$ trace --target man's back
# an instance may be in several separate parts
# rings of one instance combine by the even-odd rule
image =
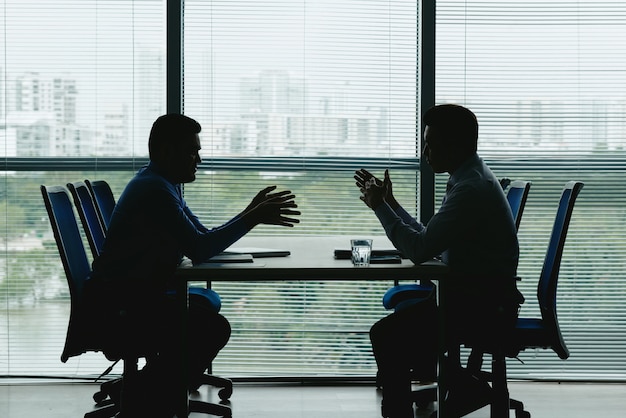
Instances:
[[[516,275],[519,253],[519,248],[515,226],[510,207],[498,181],[491,171],[481,159],[476,156],[470,159],[450,176],[445,200],[432,222],[428,224],[428,228],[437,228],[444,222],[447,237],[443,237],[446,243],[442,253],[442,260],[450,266],[455,275],[469,277],[512,277]]]
[[[116,281],[131,281],[143,284],[149,283],[164,292],[167,279],[172,276],[181,258],[179,244],[170,230],[168,211],[172,211],[178,198],[175,187],[149,168],[142,168],[129,183],[119,198],[112,216],[102,256],[94,261],[94,271]]]

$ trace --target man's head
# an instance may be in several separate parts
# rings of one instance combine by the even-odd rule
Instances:
[[[458,105],[446,104],[432,107],[426,111],[423,117],[423,122],[425,126],[424,135],[423,153],[429,164],[436,173],[453,172],[468,158],[475,154],[477,150],[478,128],[478,123],[475,115],[468,109]]]
[[[166,114],[158,118],[154,123],[151,130],[149,140],[149,150],[150,160],[156,163],[170,180],[176,183],[185,183],[194,181],[197,166],[201,161],[199,154],[200,147],[199,133],[201,129],[200,124],[193,119],[180,114]]]

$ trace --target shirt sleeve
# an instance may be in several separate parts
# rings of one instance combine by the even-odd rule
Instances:
[[[180,196],[170,190],[163,190],[160,197],[161,203],[156,215],[160,218],[162,224],[173,238],[178,242],[183,254],[194,262],[201,262],[223,251],[249,232],[249,228],[240,217],[236,216],[223,225],[210,229],[204,226]]]
[[[450,247],[451,243],[461,235],[465,227],[464,212],[465,201],[463,192],[460,191],[449,196],[426,226],[416,221],[407,223],[400,211],[394,212],[392,208],[386,203],[381,204],[374,212],[380,221],[388,237],[396,248],[415,263],[421,263],[441,254],[445,250]]]
[[[413,217],[401,206],[399,206],[395,211],[398,216],[407,224],[412,228],[418,231],[422,231],[424,229],[424,225]]]

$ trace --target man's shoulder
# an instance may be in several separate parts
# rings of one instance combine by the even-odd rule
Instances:
[[[480,157],[476,156],[475,158],[471,159],[461,172],[455,174],[455,180],[454,185],[455,189],[469,191],[473,193],[483,191],[488,192],[493,190],[495,185],[501,188],[499,181],[496,176],[484,161]]]
[[[122,202],[127,201],[151,201],[155,199],[162,199],[170,196],[174,197],[178,196],[175,186],[170,183],[163,177],[149,170],[140,170],[129,182],[126,186],[119,200]]]
[[[130,181],[126,187],[149,190],[175,190],[175,185],[171,184],[166,178],[148,167],[145,167],[140,170],[137,173]]]

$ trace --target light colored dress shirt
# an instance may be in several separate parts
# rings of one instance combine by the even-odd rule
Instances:
[[[499,182],[493,173],[478,155],[474,155],[463,163],[449,178],[446,194],[440,208],[427,225],[422,224],[400,207],[395,211],[386,203],[380,204],[375,213],[395,247],[416,264],[439,256],[451,269],[453,276],[459,278],[457,285],[463,290],[484,292],[505,282],[515,284],[509,279],[516,275],[519,255],[519,248],[516,230],[511,210]],[[504,286],[513,290],[509,284]]]

